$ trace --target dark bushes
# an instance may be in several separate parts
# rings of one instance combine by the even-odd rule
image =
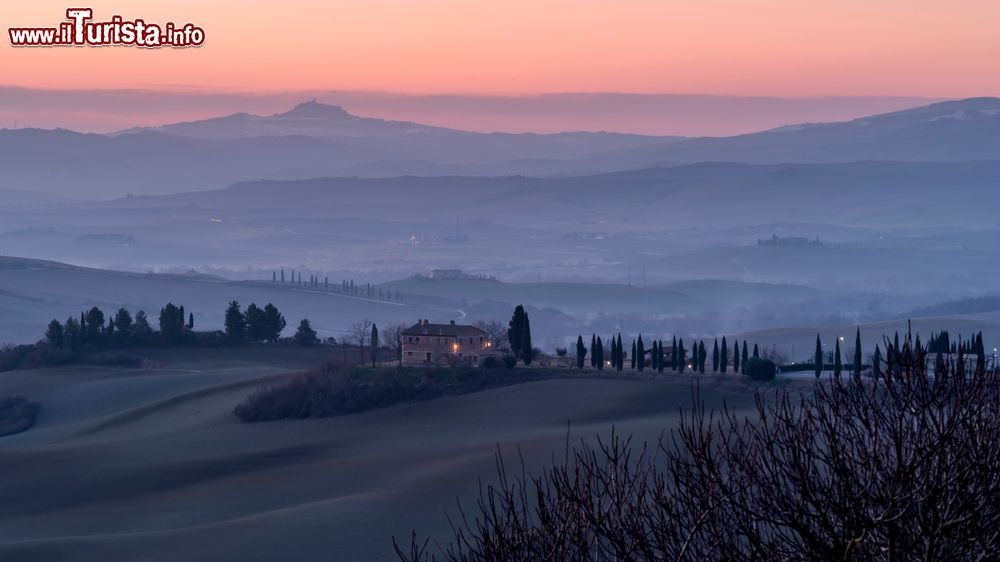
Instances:
[[[1000,542],[1000,380],[979,369],[970,373],[957,364],[927,375],[925,354],[907,341],[900,356],[900,368],[877,380],[854,376],[815,382],[807,394],[781,389],[765,396],[758,388],[755,417],[732,411],[707,413],[695,395],[695,408],[683,416],[681,426],[648,450],[616,435],[593,446],[583,442],[568,452],[566,461],[532,476],[523,469],[510,473],[499,456],[496,484],[481,488],[478,506],[457,518],[451,542],[435,548],[438,559],[508,561],[531,560],[721,560],[747,562],[758,560],[925,561],[997,560]],[[396,553],[405,561],[431,560],[430,543],[414,538]]]
[[[88,364],[100,366],[111,367],[138,368],[142,366],[146,360],[142,357],[124,352],[109,351],[104,352],[99,352],[84,358],[84,362]]]
[[[505,371],[493,369],[466,367],[445,367],[434,369],[361,368],[348,370],[328,364],[316,372],[303,375],[283,384],[265,386],[248,397],[246,401],[235,408],[234,413],[242,422],[250,422],[334,416],[361,412],[402,403],[432,399],[443,396],[461,394],[545,378],[550,375],[542,371]]]
[[[57,366],[75,363],[79,360],[80,354],[69,350],[56,349],[43,343],[13,346],[0,351],[0,372],[18,369],[27,369]]]
[[[775,378],[777,370],[775,363],[767,359],[755,358],[750,358],[744,366],[745,375],[752,380],[759,381],[770,381]]]
[[[41,409],[41,405],[37,402],[29,401],[21,397],[9,397],[4,399],[0,399],[0,437],[17,433],[27,430],[33,425]]]

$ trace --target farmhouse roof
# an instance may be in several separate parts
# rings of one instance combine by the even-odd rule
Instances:
[[[425,335],[438,336],[469,337],[484,336],[487,334],[482,330],[470,325],[458,325],[453,321],[447,324],[430,323],[428,320],[422,319],[415,324],[402,332],[403,335]]]

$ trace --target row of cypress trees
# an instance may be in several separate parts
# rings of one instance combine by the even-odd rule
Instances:
[[[592,335],[589,351],[581,334],[577,338],[576,348],[576,365],[578,369],[583,369],[589,354],[591,368],[602,370],[606,365],[618,371],[624,370],[626,357],[629,357],[629,368],[642,371],[648,366],[659,373],[665,370],[682,373],[689,369],[703,374],[708,370],[707,363],[709,357],[704,341],[693,343],[690,351],[686,348],[682,338],[673,337],[669,349],[663,340],[654,340],[648,351],[641,334],[632,342],[631,353],[625,354],[621,333],[610,339],[610,361],[605,361],[605,349],[601,336]],[[742,351],[738,340],[733,347],[733,361],[729,361],[729,348],[725,335],[721,343],[715,338],[711,356],[711,371],[726,373],[731,365],[734,373],[739,373],[750,358],[759,358],[759,348],[755,343],[751,357],[747,341],[742,343]]]
[[[909,335],[901,345],[898,330],[891,341],[886,339],[886,353],[883,355],[880,345],[876,345],[871,357],[872,376],[879,379],[883,374],[883,368],[887,373],[902,374],[903,366],[935,353],[935,372],[944,370],[947,364],[944,355],[957,356],[955,363],[958,369],[965,369],[967,363],[971,363],[970,357],[975,356],[975,370],[983,370],[986,366],[986,355],[981,331],[966,341],[960,335],[956,341],[952,341],[948,332],[944,331],[932,335],[926,347],[922,344],[918,333],[912,343]],[[856,332],[852,369],[852,374],[858,378],[864,370],[860,326]],[[823,370],[830,366],[824,364],[824,355],[820,335],[817,334],[813,361],[815,377],[819,378]],[[844,370],[844,366],[840,344],[841,338],[836,339],[832,368],[835,377],[840,377]]]

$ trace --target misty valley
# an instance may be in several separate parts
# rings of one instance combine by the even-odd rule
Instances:
[[[983,97],[943,102],[840,122],[796,124],[738,136],[691,137],[600,132],[483,133],[363,116],[313,99],[271,116],[244,113],[101,133],[26,128],[0,129],[0,506],[0,560],[995,560],[1000,515],[1000,394],[996,346],[1000,338],[1000,99]]]

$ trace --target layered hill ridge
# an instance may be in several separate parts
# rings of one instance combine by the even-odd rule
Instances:
[[[0,184],[6,188],[100,199],[132,194],[160,194],[217,189],[238,181],[269,179],[285,180],[327,176],[391,177],[400,176],[576,176],[702,162],[731,162],[757,164],[844,163],[863,161],[958,162],[1000,159],[1000,98],[972,98],[835,123],[797,125],[731,137],[673,138],[598,132],[572,132],[548,134],[475,133],[400,121],[354,116],[342,108],[311,101],[270,117],[239,113],[212,119],[130,130],[112,135],[82,134],[64,130],[0,130]]]

